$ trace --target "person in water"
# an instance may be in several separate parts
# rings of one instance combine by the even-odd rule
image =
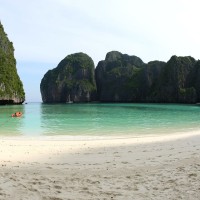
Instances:
[[[12,113],[12,117],[21,117],[22,116],[22,112],[17,112],[13,114]]]

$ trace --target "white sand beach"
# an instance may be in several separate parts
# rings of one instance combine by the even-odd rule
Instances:
[[[156,200],[175,199],[196,200],[200,198],[200,132],[181,135],[138,138],[112,138],[97,140],[68,140],[64,137],[29,138],[23,137],[10,138],[0,137],[0,199],[38,200],[95,199],[133,199],[142,200],[151,199]]]

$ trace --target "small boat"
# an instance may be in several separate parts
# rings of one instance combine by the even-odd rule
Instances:
[[[22,116],[22,112],[17,112],[11,115],[13,117],[21,117]]]
[[[74,102],[72,101],[67,101],[66,103],[70,104]]]
[[[74,102],[70,100],[70,94],[68,97],[68,101],[65,103],[69,103],[69,104]]]

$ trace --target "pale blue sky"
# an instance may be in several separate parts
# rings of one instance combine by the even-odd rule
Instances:
[[[104,59],[107,52],[115,50],[132,55],[139,56],[144,62],[148,62],[152,60],[158,60],[167,61],[173,55],[184,56],[191,55],[196,59],[200,59],[200,28],[199,24],[200,14],[199,10],[200,4],[200,0],[36,0],[32,1],[24,0],[0,0],[0,19],[9,38],[13,42],[15,50],[15,57],[17,61],[17,67],[20,77],[23,82],[26,94],[26,101],[41,101],[40,88],[40,82],[44,74],[50,69],[55,68],[60,61],[66,56],[72,53],[81,52],[87,53],[94,61],[96,66],[99,61]]]

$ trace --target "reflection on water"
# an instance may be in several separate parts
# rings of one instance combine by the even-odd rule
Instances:
[[[152,134],[170,133],[200,129],[200,120],[199,116],[200,112],[200,107],[193,105],[154,104],[52,104],[50,105],[38,103],[30,103],[26,105],[10,106],[0,106],[0,135],[26,135],[30,136],[47,135],[93,135],[97,136],[106,135],[123,135],[125,134],[133,136]],[[12,113],[17,111],[20,111],[24,113],[21,118],[14,118],[10,117]]]
[[[41,123],[44,129],[44,134],[61,135],[73,135],[86,134],[88,135],[96,133],[101,129],[102,129],[103,124],[101,122],[102,116],[98,116],[100,111],[97,106],[93,106],[89,104],[65,104],[67,105],[58,104],[56,105],[43,105],[41,111]],[[106,123],[104,123],[105,128],[106,127]]]

